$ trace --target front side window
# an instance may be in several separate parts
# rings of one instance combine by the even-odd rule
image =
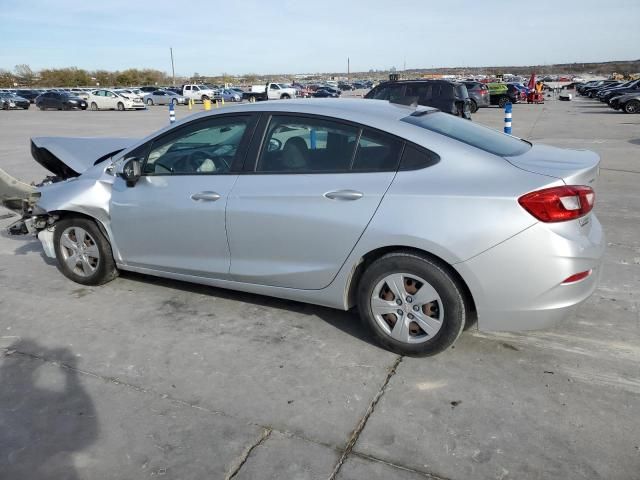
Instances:
[[[299,173],[348,171],[354,158],[359,131],[356,127],[322,119],[279,115],[274,115],[270,121],[257,168],[258,172],[285,173]]]
[[[210,174],[220,174],[229,172],[236,157],[245,132],[250,121],[248,117],[210,119],[186,126],[178,131],[162,137],[153,143],[142,172],[148,175],[170,175],[174,174],[187,175]]]

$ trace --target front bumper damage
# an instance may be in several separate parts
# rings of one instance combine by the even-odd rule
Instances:
[[[9,175],[4,170],[0,169],[0,202],[2,206],[20,215],[20,219],[9,225],[8,232],[12,235],[38,235],[40,231],[51,230],[51,226],[59,219],[56,215],[51,215],[37,207],[36,203],[40,197],[40,193],[37,188],[45,184],[53,183],[60,180],[56,177],[47,177],[40,185],[30,185],[20,181]]]

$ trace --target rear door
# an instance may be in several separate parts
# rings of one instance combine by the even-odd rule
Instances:
[[[227,213],[227,226],[231,255],[231,278],[236,281],[302,289],[321,289],[331,283],[373,216],[382,198],[395,175],[403,143],[394,137],[337,120],[307,115],[279,114],[266,115],[263,121],[265,132],[261,148],[259,139],[251,148],[258,162],[240,176],[229,198]]]

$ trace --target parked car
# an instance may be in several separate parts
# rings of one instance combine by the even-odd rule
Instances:
[[[609,103],[610,107],[617,110],[621,110],[628,114],[640,113],[640,91],[635,93],[629,93],[612,98]]]
[[[513,96],[513,89],[510,93],[508,86],[506,84],[498,82],[492,82],[486,84],[489,90],[490,96],[490,105],[497,105],[501,108],[505,107],[508,102],[515,103],[514,100],[517,101],[517,97]]]
[[[147,93],[143,96],[143,100],[145,104],[149,106],[156,105],[168,105],[171,103],[175,105],[180,104],[187,104],[187,98],[176,93],[171,91],[159,90],[151,92]],[[211,93],[212,98],[214,93]]]
[[[327,87],[322,87],[313,92],[312,97],[317,98],[339,98],[339,94],[335,93],[335,91],[331,91],[334,89],[325,88]]]
[[[609,89],[605,89],[599,92],[597,96],[598,99],[603,102],[608,103],[609,100],[614,97],[629,93],[633,93],[640,92],[640,78],[626,83],[618,87],[614,87]]]
[[[589,97],[594,98],[597,93],[600,89],[621,84],[622,83],[612,80],[604,80],[606,81],[599,82],[594,86],[589,87],[582,89],[581,94]]]
[[[204,85],[190,84],[186,84],[182,86],[182,92],[181,97],[183,97],[187,100],[200,101],[204,103],[205,100],[213,100],[215,96],[215,90],[211,87]]]
[[[51,108],[59,110],[70,110],[77,109],[86,110],[88,106],[86,101],[78,97],[71,95],[70,93],[58,91],[50,91],[42,94],[35,99],[35,104],[39,109],[44,110]]]
[[[160,89],[160,87],[156,86],[143,86],[138,89],[144,94],[152,92]]]
[[[129,109],[142,109],[146,108],[145,105],[140,97],[136,96],[132,98],[116,91],[104,89],[90,91],[88,101],[91,110],[118,110],[123,111]]]
[[[381,345],[406,355],[431,355],[448,348],[477,316],[479,330],[521,330],[547,327],[567,316],[596,289],[606,242],[593,208],[600,157],[592,152],[536,145],[429,108],[398,105],[380,101],[344,100],[332,102],[311,99],[209,111],[191,116],[144,139],[32,138],[31,151],[35,159],[60,178],[76,178],[38,187],[12,233],[36,232],[48,257],[56,258],[62,274],[83,285],[99,285],[114,279],[120,269],[317,304],[345,310],[355,307]]]
[[[23,97],[16,95],[12,93],[0,93],[0,108],[5,110],[12,109],[29,109],[31,102]]]
[[[337,88],[341,91],[350,91],[354,89],[352,85],[346,82],[338,82]]]
[[[116,89],[115,92],[131,99],[140,98],[141,100],[145,92],[143,92],[139,89],[134,88],[131,88],[127,89]]]
[[[251,85],[251,91],[243,93],[243,99],[253,101],[273,100],[280,99],[284,100],[289,99],[296,98],[297,93],[297,89],[286,84],[272,82],[262,85]]]
[[[471,118],[471,102],[465,84],[443,80],[403,80],[385,82],[380,84],[367,93],[363,98],[368,99],[387,100],[397,103],[410,103],[415,102],[419,105],[435,107],[444,112],[467,119]]]
[[[475,113],[478,109],[478,108],[487,107],[490,105],[490,98],[489,91],[488,87],[484,84],[480,82],[472,81],[466,81],[462,83],[464,83],[467,88],[468,94],[471,101],[470,109],[471,113]]]
[[[36,97],[42,93],[38,90],[30,89],[18,89],[15,93],[19,96],[28,100],[32,103],[34,103]]]
[[[242,99],[242,95],[235,91],[231,89],[221,89],[216,93],[216,98],[220,98],[227,102],[240,102]]]

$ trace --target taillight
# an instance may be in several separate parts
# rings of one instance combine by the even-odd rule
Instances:
[[[539,220],[543,222],[559,222],[573,220],[581,217],[590,212],[593,208],[595,200],[595,193],[591,187],[585,186],[559,186],[545,189],[529,193],[523,196],[518,199],[519,204],[532,215]]]

